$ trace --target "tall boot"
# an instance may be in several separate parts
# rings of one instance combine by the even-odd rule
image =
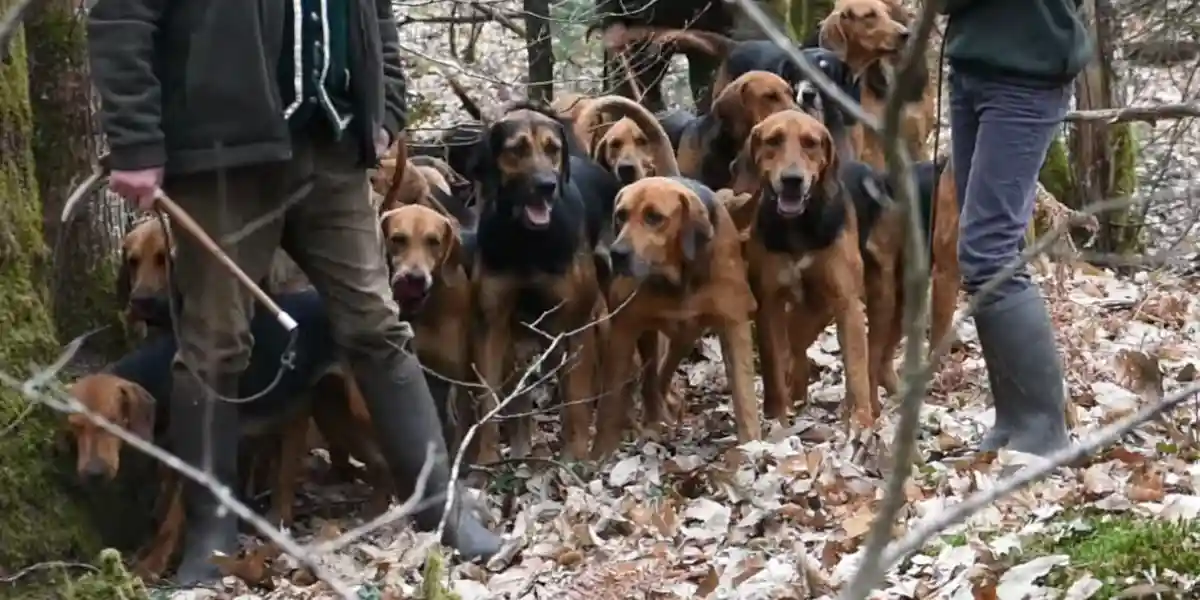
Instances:
[[[996,411],[996,429],[983,441],[996,447],[1003,445],[1017,451],[1046,456],[1069,445],[1064,411],[1065,407],[1063,371],[1046,305],[1037,287],[1031,286],[981,308],[974,317],[987,369]]]
[[[426,483],[422,505],[428,504],[414,515],[416,527],[424,531],[436,530],[443,514],[447,490],[451,484],[448,456],[436,407],[417,358],[406,350],[391,354],[382,364],[363,359],[353,361],[354,374],[370,413],[379,445],[392,471],[398,494],[403,499],[410,494],[425,463],[429,447],[433,444],[435,461]],[[502,539],[488,530],[459,499],[452,507],[442,543],[458,551],[466,560],[489,559],[499,551]]]
[[[212,403],[211,442],[207,445],[211,454],[211,474],[220,483],[231,487],[237,485],[238,441],[238,404],[216,399],[202,382],[184,368],[176,368],[173,373],[170,407],[169,433],[172,452],[197,469],[205,469],[205,406]],[[184,477],[183,492],[186,520],[183,544],[183,557],[176,574],[176,582],[183,586],[205,585],[218,582],[222,575],[211,559],[215,551],[235,557],[239,549],[237,516],[224,509],[208,488]],[[209,385],[221,396],[235,397],[237,392],[237,376],[224,375],[213,378]]]

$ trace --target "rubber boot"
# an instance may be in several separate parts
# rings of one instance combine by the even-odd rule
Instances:
[[[369,411],[382,452],[392,471],[398,494],[403,500],[411,493],[428,455],[429,445],[433,445],[435,462],[427,479],[421,505],[425,507],[414,514],[415,526],[422,531],[435,531],[441,521],[450,479],[448,456],[436,407],[417,358],[409,352],[394,352],[387,362],[393,364],[374,364],[367,360],[354,361],[353,369]],[[500,550],[501,539],[485,527],[461,502],[456,500],[441,543],[459,552],[465,560],[488,560]]]
[[[981,308],[974,317],[992,389],[996,412],[996,428],[983,441],[997,448],[1001,445],[1013,450],[1045,457],[1069,445],[1064,411],[1065,407],[1063,371],[1046,305],[1037,287],[1030,286],[1014,294],[1000,299]]]
[[[180,458],[198,469],[205,469],[205,451],[211,451],[211,475],[224,485],[233,487],[237,482],[238,441],[238,404],[215,399],[209,390],[187,370],[178,368],[173,371],[169,427],[171,450]],[[219,582],[222,574],[211,559],[215,551],[235,557],[239,550],[237,516],[221,506],[208,488],[187,478],[183,478],[183,496],[186,519],[183,543],[183,556],[174,580],[182,586],[210,585]],[[210,384],[220,396],[235,397],[237,390],[237,377],[228,375],[215,378]],[[205,406],[212,403],[211,443],[205,444]]]

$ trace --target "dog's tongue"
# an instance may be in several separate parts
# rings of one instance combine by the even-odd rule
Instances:
[[[782,196],[777,199],[778,211],[785,215],[795,215],[804,211],[806,204],[806,198],[802,196]]]
[[[524,209],[526,216],[531,223],[538,225],[544,225],[548,223],[550,219],[550,208],[546,205],[526,205]]]

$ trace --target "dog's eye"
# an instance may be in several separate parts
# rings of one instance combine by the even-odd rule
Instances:
[[[614,216],[614,220],[615,224],[619,226],[624,224],[628,217],[628,211],[625,209],[620,209],[615,212]]]
[[[140,261],[138,257],[130,257],[127,262],[131,269],[137,269]]]
[[[663,215],[657,211],[652,209],[649,209],[644,212],[643,219],[647,226],[655,227],[661,224],[665,220]]]
[[[803,148],[808,149],[814,148],[819,145],[818,141],[815,137],[809,136],[805,136],[800,138],[800,144]]]
[[[400,234],[392,235],[389,240],[392,245],[396,247],[403,247],[407,245],[408,241],[407,236]]]
[[[775,92],[771,92],[765,95],[765,99],[769,102],[778,102],[780,99],[780,95]]]
[[[763,144],[772,147],[776,147],[781,145],[783,141],[783,135],[776,133],[764,138]]]
[[[634,138],[634,144],[639,147],[645,146],[648,144],[648,140],[644,137],[639,136]]]
[[[560,152],[561,148],[558,142],[552,139],[548,139],[543,145],[544,151],[548,154],[557,154]]]
[[[439,237],[434,235],[430,235],[425,238],[425,242],[428,247],[436,247],[440,245],[441,241]]]
[[[165,265],[166,261],[166,257],[164,253],[159,253],[155,255],[155,262],[156,266],[161,267]]]
[[[875,19],[877,17],[877,13],[873,10],[871,10],[864,14],[863,18],[867,20]]]

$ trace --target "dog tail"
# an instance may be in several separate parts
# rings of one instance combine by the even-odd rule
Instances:
[[[621,96],[609,95],[597,98],[586,106],[573,125],[576,138],[585,142],[592,140],[593,131],[601,124],[604,117],[610,114],[618,118],[629,118],[648,136],[654,151],[655,163],[659,176],[677,176],[681,173],[668,135],[662,126],[649,110],[633,101]]]
[[[677,29],[646,26],[611,26],[604,31],[604,46],[609,51],[615,53],[637,43],[651,43],[659,45],[672,45],[686,52],[700,53],[722,59],[728,55],[737,42],[731,38],[718,33],[692,29]]]

